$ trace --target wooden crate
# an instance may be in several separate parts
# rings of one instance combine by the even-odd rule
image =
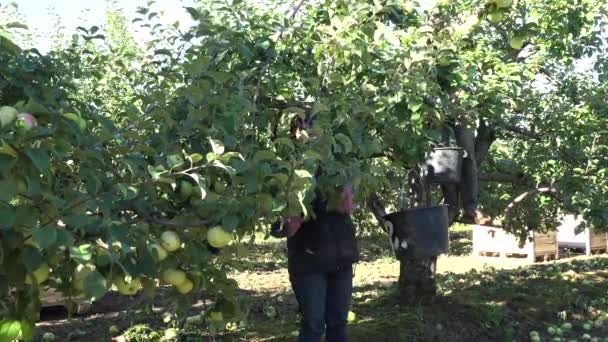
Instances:
[[[488,256],[511,257],[526,258],[528,261],[533,262],[558,258],[557,233],[551,232],[545,234],[541,233],[532,232],[523,246],[519,248],[519,239],[515,236],[504,231],[501,227],[473,225],[473,256]]]
[[[65,297],[62,293],[51,288],[47,288],[42,291],[41,296],[41,304],[42,308],[47,307],[62,306],[67,308],[70,303],[69,299]],[[72,305],[74,305],[74,313],[79,314],[83,314],[89,311],[91,306],[89,302],[81,298],[72,298]]]
[[[558,246],[561,248],[577,248],[584,249],[586,255],[590,255],[593,253],[603,253],[607,251],[608,247],[608,233],[598,233],[592,232],[587,228],[577,234],[576,227],[582,222],[582,218],[571,215],[567,215],[562,219],[562,223],[557,230],[557,234]]]
[[[591,233],[588,244],[586,248],[586,254],[589,255],[593,253],[606,253],[608,250],[608,233]]]

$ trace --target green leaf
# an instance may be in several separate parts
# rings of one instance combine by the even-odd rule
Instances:
[[[267,150],[261,150],[257,152],[256,153],[253,159],[255,163],[265,160],[272,160],[276,158],[276,156],[274,152]]]
[[[84,131],[86,128],[86,121],[81,118],[78,114],[72,113],[64,113],[63,116],[64,117],[69,120],[73,121],[79,128],[80,130]]]
[[[167,158],[167,162],[168,166],[172,169],[183,164],[185,162],[184,161],[181,155],[175,154],[171,155],[170,154]]]
[[[202,155],[198,153],[194,153],[188,157],[191,162],[192,163],[194,164],[202,160],[203,158],[203,156]]]
[[[209,138],[208,139],[210,144],[213,152],[218,156],[222,155],[224,153],[225,149],[224,144],[220,141],[215,139]]]
[[[102,274],[97,271],[93,271],[85,278],[84,283],[84,292],[87,298],[89,298],[93,300],[97,300],[101,298],[106,294],[107,290],[107,282],[105,278]]]
[[[1,229],[6,228],[10,229],[15,223],[17,216],[16,211],[12,208],[0,208],[0,231]]]
[[[234,231],[237,227],[239,223],[239,219],[237,216],[233,215],[227,215],[222,218],[222,226],[227,232],[231,232]]]
[[[0,182],[0,189],[2,189],[0,192],[0,200],[4,201],[8,201],[14,197],[17,193],[17,191],[18,191],[16,182],[15,182],[10,179],[6,179],[1,181]]]
[[[163,174],[167,173],[167,170],[163,167],[165,166],[159,165],[154,167],[150,165],[148,167],[148,171],[149,173],[152,177],[155,180],[159,179]]]
[[[74,238],[71,232],[68,231],[64,229],[61,229],[57,231],[57,235],[56,244],[62,246],[70,247],[73,246],[74,242]]]
[[[16,163],[17,159],[9,155],[0,153],[0,174],[4,173],[12,169],[13,167]]]
[[[74,260],[80,263],[86,263],[86,262],[91,260],[93,255],[93,249],[91,245],[89,244],[84,244],[79,246],[70,248],[70,257]]]
[[[285,146],[293,150],[295,149],[294,145],[291,139],[284,137],[280,138],[278,138],[274,140],[274,144],[278,146],[279,145]]]
[[[6,28],[15,28],[24,29],[28,29],[28,26],[20,22],[12,22],[5,25]]]
[[[196,173],[189,174],[189,175],[196,183],[197,184],[200,191],[201,197],[200,199],[202,200],[206,198],[207,194],[207,193],[204,186],[204,180],[201,175]]]
[[[23,109],[24,112],[28,112],[34,114],[51,114],[51,111],[46,107],[42,104],[37,101],[33,98],[30,97],[27,103]]]
[[[299,178],[308,178],[312,179],[313,178],[312,174],[308,171],[303,169],[298,169],[300,170],[295,170],[295,175]]]
[[[165,55],[171,57],[172,55],[171,51],[163,48],[164,49],[159,49],[155,51],[155,55]]]
[[[42,265],[43,261],[43,257],[39,251],[35,248],[31,246],[25,246],[23,250],[22,256],[23,262],[26,267],[28,271],[32,272],[37,269]]]
[[[34,323],[28,321],[22,320],[21,323],[21,337],[22,337],[24,341],[31,341],[34,339],[35,335],[35,327]]]
[[[17,320],[6,319],[0,322],[0,342],[13,342],[13,340],[17,338],[21,330],[21,323]]]
[[[335,139],[340,142],[341,145],[342,143],[344,153],[350,153],[352,150],[352,143],[350,138],[344,134],[340,133],[338,133],[335,135]]]
[[[222,162],[226,163],[230,161],[230,160],[234,158],[239,159],[244,161],[245,160],[241,154],[242,153],[234,152],[226,152],[219,158]]]
[[[408,100],[408,104],[409,108],[412,112],[416,112],[422,107],[423,103],[422,99],[418,97],[413,97]]]
[[[49,170],[50,164],[50,157],[47,151],[41,149],[27,148],[25,152],[30,159],[39,171],[44,174]]]
[[[0,155],[2,155],[9,156],[13,158],[17,158],[17,153],[13,147],[11,145],[7,144],[2,144],[2,146],[0,146]]]
[[[226,165],[220,161],[218,160],[214,160],[212,164],[211,164],[212,166],[220,168],[224,170],[231,176],[237,175],[236,174],[236,170],[230,166]]]
[[[289,112],[297,114],[299,117],[304,118],[306,117],[306,113],[305,112],[302,108],[294,107],[289,107],[285,109],[285,112]]]
[[[126,200],[131,200],[137,197],[139,190],[133,186],[132,186],[125,184],[120,183],[115,185],[117,189],[121,194],[123,199]]]
[[[322,156],[317,152],[313,150],[308,150],[304,152],[303,153],[303,159],[306,160],[321,160],[322,158]]]
[[[32,234],[34,238],[35,242],[37,242],[42,249],[46,249],[56,243],[58,235],[58,230],[54,227],[48,227],[42,228],[36,227],[32,230]]]

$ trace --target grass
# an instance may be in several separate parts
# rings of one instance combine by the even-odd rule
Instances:
[[[350,342],[389,341],[529,341],[531,332],[536,332],[544,342],[558,338],[562,341],[579,340],[588,337],[602,338],[608,336],[608,308],[608,257],[583,257],[531,265],[520,259],[477,258],[466,255],[471,247],[471,230],[467,225],[452,228],[450,234],[451,242],[449,255],[439,258],[437,280],[440,295],[435,302],[409,306],[400,305],[396,284],[400,265],[391,255],[385,235],[371,235],[363,237],[361,246],[363,259],[356,267],[352,308],[358,319],[349,325]],[[234,331],[223,333],[215,337],[215,341],[293,341],[299,320],[296,303],[290,288],[285,267],[285,244],[283,240],[270,239],[254,244],[246,258],[238,261],[231,275],[240,284],[239,302],[247,311],[236,323]],[[89,321],[101,330],[103,325],[118,324],[122,317],[129,319],[122,328],[137,324],[147,324],[153,330],[159,331],[165,326],[161,318],[162,307],[153,314],[132,310],[128,314],[98,315],[54,324],[45,324],[44,328],[55,332],[58,336],[67,331],[94,329],[82,325]],[[180,331],[180,341],[213,341],[204,325]],[[560,336],[548,334],[550,329],[554,334],[557,327],[562,331]],[[267,315],[271,306],[277,315]],[[138,332],[148,331],[140,326]],[[138,335],[141,342],[147,339]],[[200,305],[193,313],[201,311]],[[573,327],[567,330],[568,322]]]

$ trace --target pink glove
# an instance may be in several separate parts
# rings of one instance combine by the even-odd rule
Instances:
[[[338,209],[339,212],[350,215],[354,211],[353,194],[352,186],[349,184],[344,187],[339,204]]]
[[[292,216],[288,218],[287,217],[284,221],[284,225],[286,230],[286,235],[288,238],[294,236],[303,224],[304,220],[301,216]]]

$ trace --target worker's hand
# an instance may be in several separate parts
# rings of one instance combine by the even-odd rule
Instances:
[[[284,222],[284,228],[282,228],[286,230],[286,236],[289,238],[295,235],[302,225],[304,221],[304,219],[300,216],[292,216],[290,217],[285,219]]]

